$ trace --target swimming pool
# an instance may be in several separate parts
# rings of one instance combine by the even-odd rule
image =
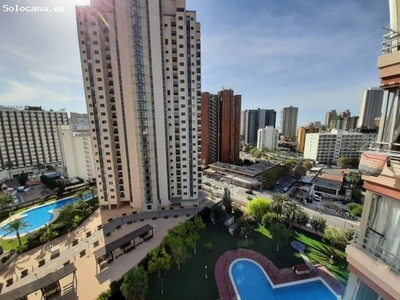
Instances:
[[[230,266],[230,277],[236,293],[238,300],[266,299],[277,300],[335,300],[339,297],[319,278],[314,278],[288,284],[273,285],[268,276],[260,265],[252,260],[243,258],[235,260]]]
[[[21,213],[20,219],[26,220],[29,226],[27,228],[20,231],[20,234],[23,235],[27,233],[32,232],[40,228],[54,220],[53,210],[60,209],[69,203],[77,201],[74,197],[71,197],[53,202],[36,207]],[[8,234],[10,235],[5,235],[6,231],[3,229],[6,225],[0,228],[0,237],[4,236],[7,237],[11,237],[15,236],[15,232]],[[91,198],[91,196],[87,194],[88,195],[84,195],[84,200],[87,200]]]

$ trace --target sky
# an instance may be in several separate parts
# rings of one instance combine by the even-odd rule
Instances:
[[[278,112],[277,126],[279,127],[279,114],[282,108],[292,105],[299,108],[298,127],[316,121],[324,122],[326,112],[334,109],[339,112],[349,109],[353,115],[358,115],[362,91],[369,87],[380,86],[376,65],[377,57],[381,55],[382,35],[386,33],[381,27],[389,27],[389,16],[388,1],[364,0],[351,1],[347,0],[326,1],[322,0],[187,0],[187,9],[197,11],[197,19],[201,23],[202,63],[202,91],[217,92],[223,88],[230,88],[242,96],[242,110],[259,108],[274,109]],[[64,108],[69,112],[86,112],[75,17],[75,5],[88,5],[90,0],[0,0],[0,105],[29,105],[58,110]],[[42,13],[9,11],[17,6],[47,6],[53,12]]]

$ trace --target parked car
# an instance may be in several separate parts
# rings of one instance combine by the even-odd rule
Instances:
[[[245,193],[249,194],[254,195],[254,192],[251,190],[246,190]]]
[[[316,201],[321,201],[322,199],[320,196],[316,195],[315,194],[313,198],[315,202]]]
[[[282,189],[282,193],[286,193],[289,189],[289,187],[285,186],[287,187],[285,187]]]
[[[275,184],[278,185],[282,182],[279,181],[276,181]]]

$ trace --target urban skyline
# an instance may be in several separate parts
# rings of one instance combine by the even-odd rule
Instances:
[[[187,0],[187,5],[197,12],[198,20],[204,24],[202,31],[202,78],[202,90],[220,90],[221,86],[228,85],[243,95],[242,110],[258,107],[269,107],[279,112],[282,107],[292,105],[300,108],[298,125],[318,120],[323,122],[325,113],[329,106],[334,107],[339,111],[347,110],[357,112],[362,91],[368,87],[379,85],[374,68],[375,58],[379,55],[382,32],[381,27],[388,25],[388,2],[350,3],[343,1],[315,5],[315,0],[289,7],[286,2],[258,1],[249,6],[239,2],[233,4],[225,0],[216,2]],[[57,14],[13,14],[1,12],[0,26],[5,38],[1,48],[5,54],[0,60],[2,79],[0,87],[0,105],[41,105],[46,109],[58,109],[65,108],[69,111],[86,112],[79,58],[74,4],[88,5],[90,0],[58,0],[56,4],[65,6],[65,12]],[[332,39],[342,47],[334,55],[329,51],[321,50],[325,42],[332,43]],[[233,51],[224,48],[233,40],[243,39],[246,49],[238,47]],[[283,47],[282,35],[293,41],[299,39],[296,49]],[[252,15],[251,22],[234,21],[241,13],[246,21]],[[221,9],[229,12],[226,16],[214,17]],[[37,4],[50,4],[49,0],[37,0]],[[325,83],[320,79],[328,75],[330,80]],[[355,30],[358,36],[354,41]],[[311,15],[316,18],[307,18]]]

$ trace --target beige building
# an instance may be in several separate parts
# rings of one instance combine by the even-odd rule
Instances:
[[[201,189],[201,87],[200,25],[196,20],[196,12],[186,10],[185,0],[147,1],[143,0],[121,1],[107,1],[93,0],[90,6],[81,6],[76,9],[82,69],[94,156],[100,205],[109,208],[129,205],[136,210],[151,210],[174,203],[185,205],[192,205],[198,202],[202,196]]]
[[[382,159],[388,156],[388,161],[384,164],[382,173],[364,175],[367,169],[361,168],[362,177],[366,191],[362,217],[358,231],[352,244],[346,247],[348,266],[350,274],[344,299],[393,300],[400,299],[400,183],[400,124],[398,120],[400,116],[400,105],[398,101],[400,93],[400,74],[399,70],[400,62],[399,42],[400,0],[389,0],[391,31],[384,36],[383,55],[378,58],[379,75],[381,79],[381,87],[384,91],[382,106],[382,111],[386,118],[382,118],[376,143],[372,144],[370,148],[375,154],[380,153]]]
[[[2,130],[0,132],[0,169],[8,169],[7,165],[10,161],[12,164],[11,176],[15,176],[23,171],[27,173],[36,171],[38,165],[50,165],[56,168],[60,166],[62,162],[62,158],[57,129],[57,125],[68,124],[68,114],[64,111],[46,111],[39,107],[26,106],[24,107],[12,107],[0,106],[0,121]]]
[[[72,130],[69,125],[60,125],[58,128],[60,139],[60,144],[62,152],[64,176],[65,175],[70,178],[79,177],[86,181],[95,178],[95,171],[91,139],[89,130]]]

